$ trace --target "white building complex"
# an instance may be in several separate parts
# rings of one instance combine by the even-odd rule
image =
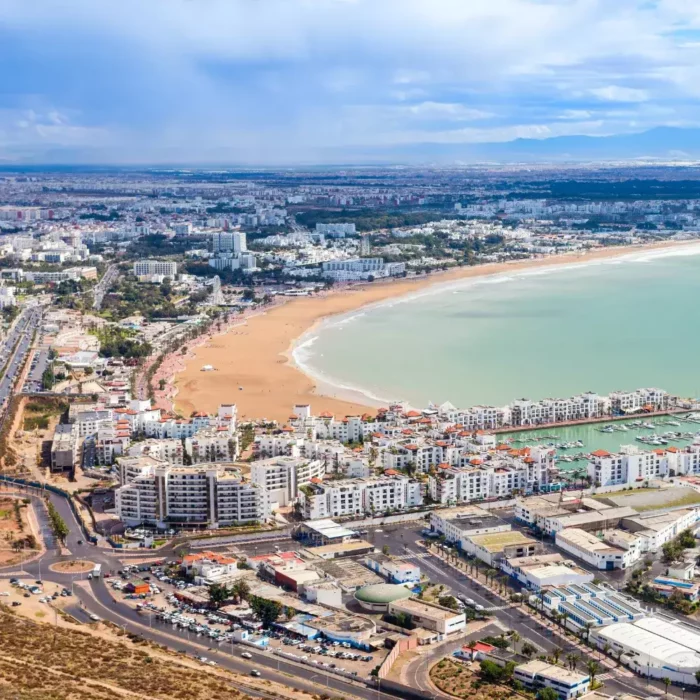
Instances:
[[[323,483],[311,483],[301,489],[300,502],[305,519],[314,519],[352,515],[394,512],[422,505],[423,499],[421,483],[408,477],[396,475],[363,479],[336,480]]]
[[[700,629],[682,622],[664,618],[650,616],[631,622],[621,622],[591,631],[590,639],[601,649],[607,645],[616,653],[622,653],[621,662],[640,675],[658,679],[668,678],[673,682],[679,684],[697,685],[695,673],[700,670]]]
[[[257,461],[251,463],[251,482],[265,489],[272,508],[285,507],[295,502],[299,495],[299,489],[315,480],[321,480],[325,473],[325,465],[323,461],[294,457],[280,456]]]
[[[177,274],[177,263],[164,261],[152,260],[135,261],[133,268],[134,275],[138,277],[143,277],[162,276],[168,278],[175,278]]]
[[[118,460],[121,486],[115,492],[116,514],[128,526],[146,524],[162,528],[180,526],[216,528],[241,523],[265,522],[270,516],[270,508],[266,490],[242,478],[238,470],[228,470],[219,465],[205,465],[194,467],[178,467],[146,457],[134,458],[123,458]]]

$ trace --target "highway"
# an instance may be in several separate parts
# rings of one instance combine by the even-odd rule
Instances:
[[[9,334],[0,348],[0,365],[5,367],[5,371],[0,381],[0,406],[4,412],[7,407],[7,403],[13,391],[18,374],[22,367],[27,354],[31,346],[34,335],[41,321],[41,307],[27,307],[16,320],[14,325]]]
[[[94,296],[93,309],[100,310],[106,293],[115,280],[118,278],[119,274],[118,265],[112,264],[107,269],[102,278],[95,287],[93,291]]]

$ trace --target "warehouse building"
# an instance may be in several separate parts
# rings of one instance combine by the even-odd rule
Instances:
[[[531,556],[508,558],[501,562],[501,569],[520,583],[530,590],[537,591],[545,587],[562,586],[570,584],[581,584],[593,582],[594,574],[583,570],[572,561],[564,559],[560,553],[550,553]]]
[[[669,678],[673,683],[697,685],[695,673],[700,671],[700,629],[681,622],[654,616],[649,616],[630,623],[613,624],[591,632],[590,638],[601,650],[607,644],[616,653],[622,653],[621,662],[640,675],[658,679]]]
[[[505,558],[531,556],[541,549],[541,544],[518,531],[509,531],[468,537],[462,540],[462,549],[466,552],[475,556],[491,566],[497,567],[499,561]]]

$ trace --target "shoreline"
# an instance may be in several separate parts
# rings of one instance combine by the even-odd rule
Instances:
[[[265,419],[286,423],[295,404],[312,404],[313,414],[327,411],[340,416],[369,412],[386,402],[374,401],[361,391],[337,386],[305,370],[294,357],[294,350],[326,320],[436,287],[434,294],[443,286],[460,281],[537,268],[565,266],[699,244],[697,240],[680,242],[663,242],[646,245],[611,247],[582,253],[557,255],[518,261],[485,264],[472,267],[461,267],[421,277],[359,284],[308,297],[296,297],[240,320],[223,334],[208,339],[189,353],[182,369],[177,368],[172,379],[176,409],[186,416],[196,410],[214,412],[221,403],[236,403],[242,420]],[[202,365],[214,366],[215,371],[201,372]]]

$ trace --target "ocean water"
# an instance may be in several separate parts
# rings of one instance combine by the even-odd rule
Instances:
[[[300,340],[293,354],[298,364],[322,382],[336,386],[339,395],[348,390],[361,391],[376,401],[404,400],[416,408],[449,400],[460,408],[482,403],[501,406],[516,398],[564,397],[590,390],[602,393],[654,385],[683,396],[700,396],[700,243],[678,249],[637,253],[608,260],[491,276],[448,284],[330,320]]]

